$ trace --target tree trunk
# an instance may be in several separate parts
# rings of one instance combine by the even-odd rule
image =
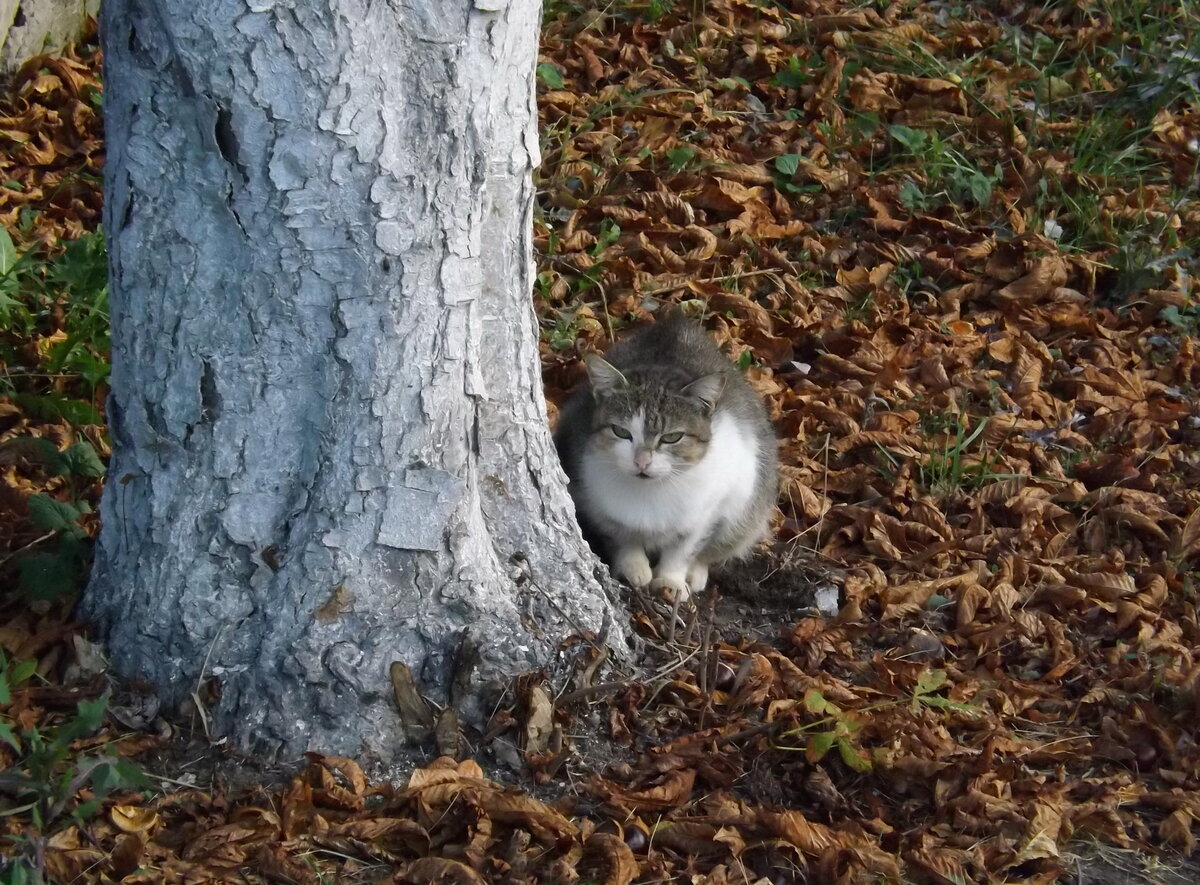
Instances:
[[[103,0],[108,157],[105,212],[110,245],[113,366],[110,417],[114,451],[102,507],[103,529],[84,611],[102,626],[115,667],[155,685],[169,702],[180,702],[210,676],[221,683],[215,726],[244,749],[272,753],[315,749],[393,757],[403,739],[387,672],[393,660],[406,663],[437,700],[476,716],[496,676],[545,663],[567,634],[600,628],[612,608],[579,532],[548,433],[531,299],[531,170],[538,154],[532,78],[540,7],[536,0],[340,0],[296,5],[238,0]]]

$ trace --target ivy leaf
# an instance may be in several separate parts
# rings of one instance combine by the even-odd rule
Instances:
[[[775,85],[785,88],[800,88],[810,81],[812,76],[811,72],[803,65],[798,57],[792,56],[789,60],[787,67],[777,71],[774,77]]]
[[[974,171],[968,179],[968,188],[972,199],[977,206],[984,207],[990,202],[994,188],[994,181],[990,177]]]
[[[552,89],[562,89],[565,84],[560,73],[554,65],[547,63],[542,63],[537,65],[536,72],[537,77],[547,86]]]
[[[697,154],[695,149],[685,146],[678,146],[666,152],[666,156],[672,168],[672,171],[676,173],[680,172],[694,160]]]
[[[836,713],[840,712],[838,708],[826,699],[820,691],[816,689],[809,689],[805,694],[803,700],[805,709],[812,713],[820,715],[830,713]]]
[[[920,154],[925,148],[928,141],[928,135],[923,131],[898,124],[887,127],[891,136],[912,154]]]
[[[925,195],[918,185],[911,180],[906,179],[900,189],[898,196],[899,203],[908,211],[918,211],[924,208],[925,200]]]
[[[832,747],[837,739],[833,732],[820,732],[812,735],[805,746],[805,757],[811,763],[817,763],[825,756]]]
[[[92,773],[91,780],[94,788],[98,794],[106,796],[116,790],[131,789],[145,789],[151,786],[150,782],[139,768],[127,760],[114,757],[107,764],[100,766]]]
[[[838,750],[843,762],[850,768],[855,771],[864,772],[871,769],[871,764],[869,759],[862,755],[847,741],[843,739],[838,739],[837,744]]]
[[[39,493],[31,497],[28,502],[29,516],[34,525],[45,530],[69,532],[77,527],[77,521],[80,515],[80,510],[74,505],[56,500],[47,495]]]
[[[0,741],[6,743],[19,753],[21,750],[21,746],[20,742],[12,728],[7,723],[0,723]]]
[[[54,742],[57,747],[66,747],[79,738],[90,735],[98,731],[103,722],[108,703],[108,695],[103,695],[90,701],[78,701],[76,715],[59,730]]]
[[[88,442],[81,442],[72,446],[62,453],[62,459],[70,473],[81,477],[96,478],[103,477],[105,470],[105,466],[94,448]]]
[[[775,158],[774,163],[776,170],[782,175],[789,178],[795,174],[799,167],[801,156],[798,154],[785,154]]]
[[[98,812],[103,804],[103,800],[99,798],[93,798],[82,802],[72,810],[72,816],[76,821],[80,825],[84,824]]]
[[[13,662],[11,666],[11,674],[9,678],[9,682],[11,686],[16,687],[28,681],[36,672],[38,664],[36,660],[28,659]]]
[[[18,394],[13,397],[14,402],[32,417],[51,420],[61,418],[73,425],[101,425],[105,422],[99,412],[89,403],[54,394],[37,395],[33,394]]]
[[[19,437],[0,443],[0,454],[4,459],[3,463],[10,463],[11,457],[17,456],[39,465],[49,472],[55,475],[61,475],[64,471],[62,456],[55,445],[45,438],[35,437]]]
[[[915,691],[916,695],[927,695],[939,689],[948,683],[948,677],[946,671],[942,670],[928,670],[921,673],[918,679]]]
[[[1180,329],[1187,329],[1189,324],[1177,306],[1173,305],[1168,305],[1161,310],[1159,314],[1160,319]]]

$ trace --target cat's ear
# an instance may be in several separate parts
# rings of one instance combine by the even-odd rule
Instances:
[[[625,389],[627,385],[627,380],[621,372],[599,356],[595,354],[588,354],[584,358],[590,381],[594,392],[598,394],[606,394]]]
[[[691,382],[679,391],[684,395],[699,400],[709,412],[713,411],[723,392],[726,382],[726,376],[719,372],[703,376]]]

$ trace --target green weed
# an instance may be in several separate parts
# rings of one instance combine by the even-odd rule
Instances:
[[[869,290],[862,297],[845,306],[844,318],[847,325],[857,322],[869,322],[874,314],[876,307],[875,295],[874,290]]]
[[[28,498],[29,523],[46,533],[12,557],[19,573],[18,588],[33,599],[56,599],[77,589],[90,559],[91,546],[80,520],[92,510],[83,494],[85,485],[104,474],[105,467],[92,445],[80,441],[61,453],[50,441],[40,438],[16,438],[0,443],[0,461],[18,456],[41,467],[47,475],[66,477],[68,497],[64,502],[41,492]]]
[[[983,419],[972,429],[969,425],[969,419],[965,416],[960,416],[953,429],[953,435],[946,437],[941,450],[932,452],[918,465],[918,474],[921,485],[935,495],[943,495],[958,491],[965,486],[976,488],[999,477],[990,470],[990,458],[973,458],[968,452],[987,426],[987,420]]]
[[[921,673],[908,700],[896,699],[865,706],[856,710],[844,710],[829,700],[818,689],[810,689],[804,694],[803,703],[806,711],[823,718],[783,733],[782,738],[804,738],[803,748],[807,761],[816,765],[832,750],[836,750],[843,763],[852,770],[860,772],[870,771],[873,766],[872,758],[858,745],[857,736],[867,722],[867,714],[873,711],[907,705],[912,714],[917,715],[922,709],[934,709],[975,715],[979,712],[975,707],[943,697],[938,693],[950,684],[945,670],[929,670]],[[794,749],[785,745],[781,749]]]
[[[895,166],[911,170],[902,181],[899,197],[900,203],[910,211],[926,211],[944,205],[959,205],[970,204],[982,209],[989,205],[1000,177],[998,171],[986,172],[950,142],[954,136],[944,137],[940,132],[921,130],[898,124],[888,127],[888,132],[899,149],[893,153]]]
[[[8,862],[0,871],[0,881],[7,883],[40,882],[42,878],[41,861],[45,841],[62,827],[83,824],[96,814],[110,795],[120,790],[149,788],[149,784],[137,765],[109,753],[75,753],[73,743],[100,730],[107,707],[106,696],[95,700],[78,702],[76,714],[62,725],[43,728],[18,729],[15,721],[0,713],[0,739],[12,749],[16,760],[0,773],[0,784],[15,803],[3,812],[5,816],[28,815],[30,823],[22,834],[0,836]],[[37,663],[30,661],[10,662],[0,650],[0,709],[12,702],[12,694],[33,676]]]
[[[546,63],[539,63],[536,69],[536,75],[539,80],[548,87],[552,89],[562,89],[565,85],[561,74],[556,66]]]
[[[94,405],[99,391],[108,381],[110,348],[106,251],[102,231],[91,232],[78,239],[66,242],[61,253],[49,256],[39,251],[17,252],[8,231],[0,227],[0,364],[5,368],[0,377],[0,394],[12,397],[24,406],[23,398],[53,414],[63,412],[62,399],[72,394],[89,400],[91,408],[60,416],[71,419],[96,418],[86,423],[101,423]]]
[[[944,415],[938,413],[925,416],[921,425],[927,436],[941,439],[940,443],[916,463],[916,478],[921,488],[937,499],[968,489],[978,489],[997,481],[1014,478],[1015,474],[997,472],[993,469],[998,459],[998,454],[981,449],[973,450],[988,423],[985,417],[972,427],[966,414]],[[877,448],[886,464],[878,464],[875,469],[889,481],[895,481],[900,474],[902,465],[899,459],[877,443]]]

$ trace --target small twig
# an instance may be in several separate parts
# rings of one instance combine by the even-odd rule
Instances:
[[[218,629],[208,649],[196,682],[195,688],[191,694],[192,699],[202,723],[206,739],[212,744],[212,738],[208,715],[201,698],[200,693],[213,651],[223,632],[225,625],[221,624]]]
[[[604,317],[610,343],[615,342],[615,333],[609,308],[609,304],[606,290],[602,282],[598,278],[594,280],[595,287],[599,290],[604,310]]]
[[[0,567],[7,563],[10,559],[42,542],[55,536],[56,531],[51,531],[39,537],[19,548],[10,552],[7,556],[0,558]]]
[[[626,680],[621,681],[614,681],[594,684],[577,689],[562,695],[556,700],[556,704],[564,705],[589,696],[611,692],[630,687],[637,683]]]
[[[678,590],[673,595],[668,634],[666,638],[667,643],[674,645],[676,629],[679,618],[679,612],[684,593]]]
[[[824,457],[823,494],[825,501],[829,501],[828,491],[829,477],[829,457],[831,434],[827,433],[824,441],[823,452]],[[824,522],[830,508],[826,508],[825,512],[818,517],[815,548],[818,553],[821,549],[821,532]]]
[[[732,277],[739,279],[766,275],[775,276],[779,275],[778,269],[773,268],[748,271],[733,271],[717,276],[690,280],[690,282],[697,284],[714,283],[721,282]],[[672,286],[645,292],[646,296],[653,296],[663,292],[674,291],[682,286]]]
[[[715,612],[717,597],[717,591],[714,585],[710,588],[706,602],[705,621],[700,647],[700,687],[705,697],[705,704],[701,711],[699,726],[702,731],[706,727],[706,720],[712,706],[712,691],[716,685],[719,654],[713,642],[713,635],[715,628]]]
[[[201,789],[197,783],[192,783],[158,774],[148,774],[147,777],[152,780],[165,784],[170,784],[188,789],[197,790]]]
[[[665,687],[668,676],[675,671],[680,669],[696,656],[700,650],[696,649],[677,661],[664,667],[650,678],[646,683],[658,683],[645,702],[648,704],[653,701],[661,690]],[[669,651],[673,650],[659,647],[662,651]]]
[[[596,672],[610,657],[610,652],[607,645],[603,645],[600,650],[595,659],[585,667],[583,674],[584,680],[584,684],[591,685]],[[598,641],[603,643],[607,641],[607,628],[609,617],[606,611],[604,619],[604,623]]]
[[[717,740],[718,746],[738,741],[748,737],[752,737],[759,734],[770,733],[778,731],[782,728],[783,720],[778,720],[774,722],[764,723],[744,729],[733,734],[722,737]]]

